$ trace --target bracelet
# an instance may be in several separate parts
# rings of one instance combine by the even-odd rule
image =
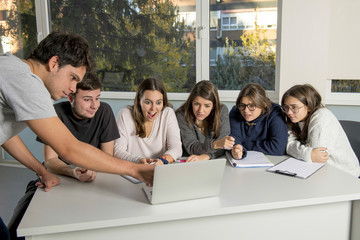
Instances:
[[[169,162],[165,159],[167,158],[165,158],[161,155],[158,157],[156,157],[164,163],[162,164],[168,164]]]

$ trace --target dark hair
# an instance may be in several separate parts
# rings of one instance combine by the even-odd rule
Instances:
[[[191,129],[196,120],[193,110],[192,103],[197,96],[201,97],[207,100],[210,100],[213,104],[213,108],[210,113],[206,119],[206,125],[211,128],[214,132],[214,138],[217,138],[219,136],[220,126],[220,115],[221,107],[217,89],[213,83],[207,80],[202,80],[195,85],[192,89],[188,98],[186,101],[177,111],[183,111],[184,115],[185,121],[187,121]],[[205,128],[205,131],[209,131],[209,129]]]
[[[260,85],[255,83],[250,83],[246,85],[245,85],[243,89],[240,92],[236,100],[236,106],[240,113],[240,107],[239,109],[241,98],[246,97],[250,98],[253,103],[258,107],[262,109],[262,114],[266,115],[270,113],[271,109],[271,102],[269,98],[267,97],[265,89]]]
[[[293,97],[303,103],[307,108],[309,112],[304,120],[304,126],[302,131],[297,123],[293,123],[289,120],[286,115],[286,121],[290,127],[291,130],[295,135],[300,142],[303,143],[306,141],[308,132],[308,127],[311,117],[314,112],[320,108],[324,107],[321,102],[322,99],[320,95],[314,87],[308,84],[302,85],[296,85],[292,87],[284,93],[282,98],[281,105],[283,106],[285,101],[287,97]]]
[[[96,75],[95,73],[91,72],[87,72],[84,77],[82,81],[78,83],[77,84],[75,93],[69,93],[73,96],[77,95],[78,89],[85,90],[94,90],[101,89],[102,85],[100,80]]]
[[[143,139],[146,135],[144,123],[145,119],[142,113],[141,107],[140,105],[140,101],[143,96],[145,91],[148,90],[156,90],[160,92],[163,96],[163,107],[162,111],[165,107],[171,106],[171,105],[168,100],[166,90],[163,84],[160,80],[153,78],[148,78],[144,80],[143,80],[138,87],[134,101],[134,105],[130,106],[129,107],[130,110],[135,123],[136,131],[136,135],[137,135]]]
[[[34,60],[43,64],[47,64],[51,57],[56,56],[59,58],[59,67],[63,66],[68,65],[75,67],[85,66],[88,72],[89,71],[93,70],[94,66],[93,60],[90,54],[90,49],[88,43],[84,38],[79,35],[71,33],[63,32],[53,32],[46,37],[46,38],[42,40],[32,52],[28,58]]]

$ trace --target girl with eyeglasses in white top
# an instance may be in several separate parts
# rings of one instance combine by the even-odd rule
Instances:
[[[303,85],[295,85],[283,94],[281,103],[282,108],[286,115],[286,119],[289,127],[289,134],[287,146],[287,153],[292,156],[299,159],[310,162],[315,162],[328,163],[357,177],[360,175],[360,170],[358,160],[350,144],[346,135],[339,122],[332,112],[322,105],[320,94],[309,84]]]

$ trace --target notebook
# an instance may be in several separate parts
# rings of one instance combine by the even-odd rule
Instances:
[[[205,161],[178,163],[155,166],[154,175],[153,186],[149,187],[142,183],[141,183],[144,191],[151,204],[155,204],[179,201],[202,198],[217,196],[219,194],[222,182],[226,161],[226,158],[216,159]]]
[[[232,166],[238,168],[245,168],[264,167],[270,167],[275,165],[261,152],[255,151],[247,151],[247,155],[245,158],[238,160],[233,158],[230,152],[226,152],[226,157]]]
[[[284,175],[305,179],[312,175],[313,174],[325,165],[325,163],[308,162],[290,157],[274,166],[274,167],[267,169],[267,171],[273,172]]]

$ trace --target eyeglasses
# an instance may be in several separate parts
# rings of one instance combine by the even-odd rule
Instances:
[[[281,107],[282,111],[286,113],[290,110],[289,109],[294,113],[298,113],[300,108],[304,107],[306,105],[300,106],[302,107],[294,106],[290,106],[284,105],[282,106]]]
[[[246,107],[251,111],[254,111],[256,109],[256,105],[254,104],[242,104],[242,103],[238,105],[238,109],[239,107],[240,111],[244,111]]]

